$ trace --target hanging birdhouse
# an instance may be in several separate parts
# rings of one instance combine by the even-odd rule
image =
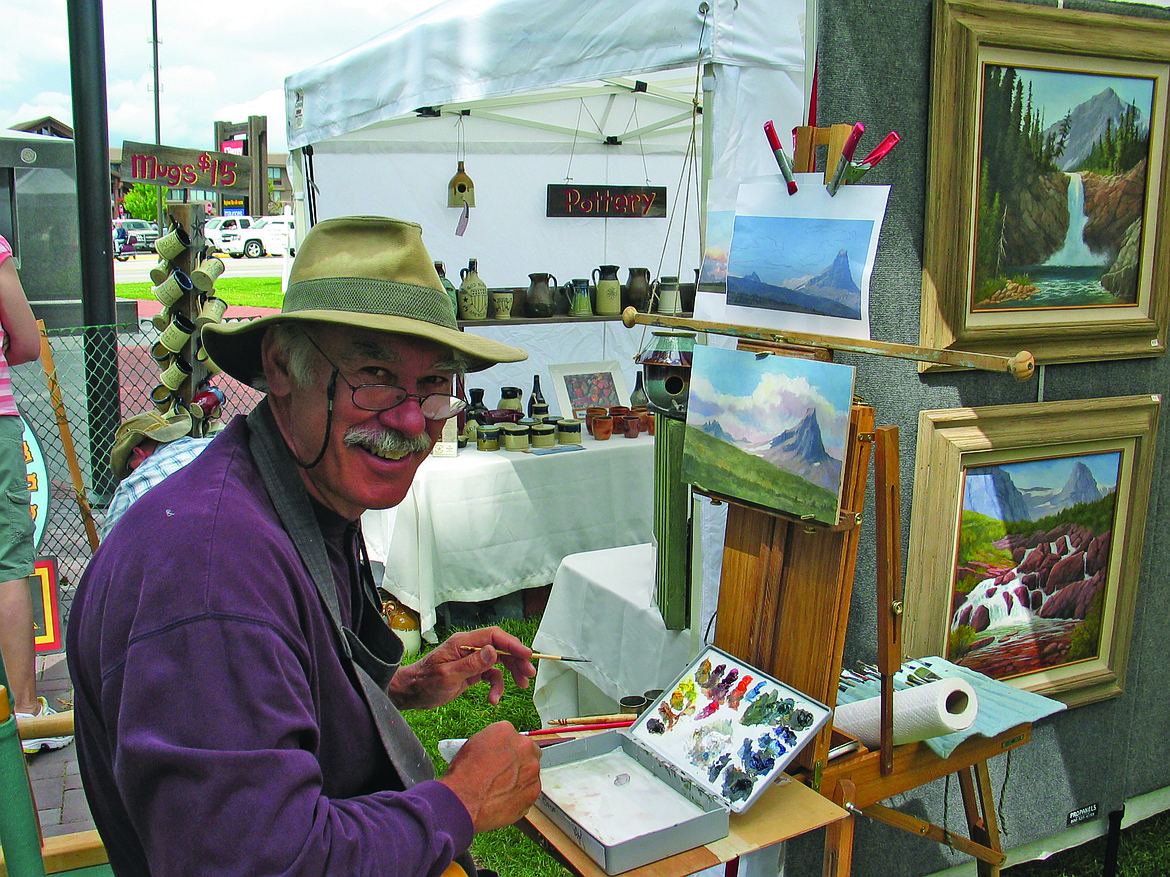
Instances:
[[[648,406],[653,411],[678,420],[685,420],[686,416],[695,333],[687,332],[654,331],[649,344],[635,357],[635,361],[643,367],[644,388],[648,398]]]
[[[463,207],[465,202],[470,208],[475,206],[474,182],[465,171],[464,161],[459,160],[457,171],[448,184],[448,207]]]

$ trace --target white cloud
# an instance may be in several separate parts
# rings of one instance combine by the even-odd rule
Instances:
[[[166,145],[188,148],[213,148],[214,121],[245,122],[250,114],[268,115],[269,151],[286,151],[283,85],[286,76],[343,53],[434,4],[436,0],[327,0],[246,0],[224,7],[155,0],[158,12],[161,140]],[[6,30],[36,38],[10,39],[0,57],[0,127],[51,115],[73,126],[68,25],[65,0],[42,0],[29,4],[3,3]],[[103,3],[109,139],[115,147],[125,140],[153,143],[155,126],[151,0],[107,0]]]

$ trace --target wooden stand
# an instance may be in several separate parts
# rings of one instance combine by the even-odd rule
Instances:
[[[890,425],[875,429],[872,407],[853,405],[845,465],[842,511],[835,528],[729,502],[715,644],[833,708],[836,704],[871,448],[875,448],[878,651],[881,680],[881,747],[875,753],[859,743],[857,751],[829,762],[830,725],[798,757],[799,777],[852,815],[828,828],[823,868],[826,877],[850,873],[854,816],[860,814],[950,846],[978,858],[980,875],[997,875],[1003,862],[986,760],[1029,740],[1031,724],[1023,724],[993,739],[971,738],[944,760],[922,743],[893,746],[893,676],[901,667],[901,546],[898,429]],[[950,774],[958,776],[969,832],[966,837],[878,804],[881,800]]]

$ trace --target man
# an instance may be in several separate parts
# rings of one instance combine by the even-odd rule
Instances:
[[[419,662],[397,669],[402,646],[380,619],[359,534],[361,512],[400,503],[446,419],[465,403],[453,396],[456,371],[526,358],[523,351],[461,331],[416,225],[374,216],[324,220],[308,234],[292,268],[282,312],[256,321],[206,327],[203,338],[211,357],[224,371],[268,393],[248,418],[237,417],[199,457],[138,500],[95,554],[73,604],[68,640],[82,780],[116,874],[440,875],[456,855],[466,871],[475,869],[465,852],[474,833],[510,824],[526,812],[539,792],[539,749],[502,721],[472,736],[440,780],[433,780],[429,760],[397,709],[440,706],[481,680],[489,683],[492,704],[503,694],[502,662],[521,687],[535,674],[528,647],[498,628],[455,634]]]
[[[111,499],[102,525],[101,538],[105,539],[123,513],[148,490],[195,459],[212,439],[189,436],[193,421],[190,416],[183,413],[164,415],[156,411],[147,411],[129,418],[121,424],[116,432],[110,455],[111,470],[119,483]]]

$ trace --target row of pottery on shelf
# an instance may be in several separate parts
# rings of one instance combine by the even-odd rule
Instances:
[[[529,273],[530,283],[525,293],[525,312],[529,317],[538,318],[550,317],[562,312],[556,295],[563,294],[569,316],[588,316],[597,315],[616,316],[621,313],[624,304],[642,312],[649,312],[653,304],[658,313],[672,315],[682,312],[678,277],[665,275],[652,283],[649,268],[630,268],[628,281],[624,289],[617,275],[619,268],[613,265],[603,265],[592,272],[592,295],[589,278],[575,278],[561,286],[554,274],[546,272]],[[504,289],[490,290],[479,275],[477,259],[470,259],[468,267],[460,270],[461,284],[457,289],[446,276],[444,263],[436,262],[435,267],[443,286],[451,297],[459,319],[466,321],[487,320],[490,302],[495,319],[509,319],[513,316],[514,292]]]
[[[529,422],[479,423],[469,420],[466,435],[469,443],[473,441],[478,450],[493,451],[503,448],[510,451],[526,451],[530,448],[539,449],[550,448],[556,445],[581,445],[581,422],[574,419],[557,419],[549,418]]]

